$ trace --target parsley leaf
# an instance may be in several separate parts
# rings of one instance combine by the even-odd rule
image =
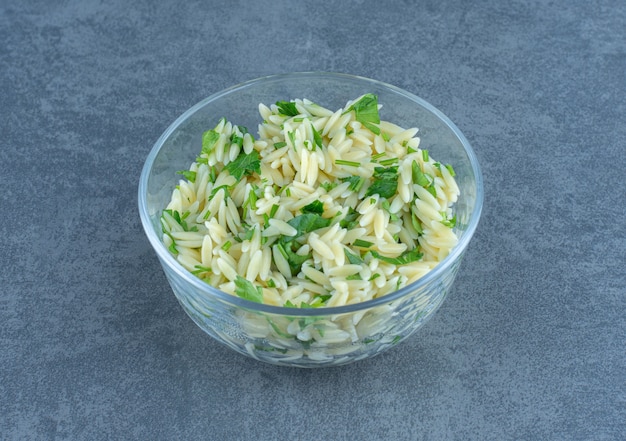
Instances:
[[[430,175],[423,173],[419,165],[416,161],[413,161],[412,166],[412,177],[413,183],[426,188],[431,184],[432,178],[430,178]]]
[[[290,267],[292,274],[297,274],[300,270],[303,263],[311,258],[311,253],[304,255],[296,254],[301,245],[295,240],[297,237],[315,230],[326,227],[330,225],[331,219],[322,218],[319,214],[311,213],[305,213],[289,220],[287,223],[296,229],[297,233],[293,236],[281,236],[277,243],[278,249],[288,263]]]
[[[446,168],[449,172],[452,177],[455,177],[456,175],[456,174],[452,166],[453,165],[447,164],[445,166]]]
[[[371,242],[360,239],[356,239],[353,244],[355,246],[364,248],[368,248],[372,246],[374,244]]]
[[[277,101],[276,104],[278,108],[280,113],[286,116],[296,116],[300,113],[297,109],[296,105],[294,102],[282,101]]]
[[[300,209],[302,213],[323,214],[324,212],[324,205],[320,200],[316,200]]]
[[[263,303],[263,298],[262,291],[258,290],[251,282],[241,276],[237,275],[235,282],[236,289],[235,290],[236,295],[244,299],[254,302],[259,303]]]
[[[291,237],[293,239],[312,231],[329,226],[331,221],[330,219],[326,219],[317,214],[311,213],[305,213],[289,220],[287,223],[297,230],[297,234]]]
[[[359,214],[356,210],[351,207],[349,207],[347,212],[343,219],[340,222],[340,227],[344,228],[349,230],[353,228],[358,224],[358,220]]]
[[[348,188],[352,191],[357,192],[359,191],[365,181],[366,180],[362,177],[358,176],[351,176],[342,178],[339,179],[343,182],[349,182],[350,184]]]
[[[197,231],[197,227],[194,226],[190,228],[186,222],[185,219],[189,216],[190,212],[188,210],[181,215],[178,211],[171,209],[166,209],[162,212],[168,214],[182,227],[184,231]]]
[[[344,247],[344,253],[348,260],[350,264],[362,265],[364,262],[360,257],[352,253],[346,249]]]
[[[311,252],[305,255],[301,255],[297,254],[297,250],[300,248],[297,242],[291,240],[291,237],[283,236],[279,240],[277,245],[280,252],[288,263],[292,274],[296,274],[301,271],[302,264],[306,261],[311,258]]]
[[[212,152],[215,145],[220,138],[220,134],[214,130],[208,130],[203,133],[202,140],[202,153],[207,155]]]
[[[446,226],[450,228],[454,228],[456,226],[457,218],[456,213],[452,218],[443,220],[440,222],[445,226]]]
[[[322,188],[327,192],[329,192],[338,185],[336,183],[328,181],[324,181],[326,182],[321,183],[320,186]]]
[[[376,95],[369,93],[362,97],[348,109],[348,111],[355,110],[355,118],[376,135],[380,134],[380,129],[377,125],[380,123],[380,119],[378,111],[378,103]]]
[[[311,123],[311,128],[313,133],[314,143],[317,147],[322,148],[323,146],[322,137],[321,135]]]
[[[180,170],[175,173],[183,175],[189,182],[194,183],[195,183],[197,173],[193,171],[185,170]]]
[[[406,251],[397,257],[393,258],[388,257],[384,256],[373,250],[371,252],[373,257],[377,258],[382,261],[392,264],[399,265],[404,265],[412,262],[419,261],[423,256],[417,247],[416,249]]]
[[[394,196],[397,190],[398,180],[397,174],[398,166],[385,168],[376,166],[373,177],[373,182],[367,190],[364,196],[371,196],[375,194],[385,198],[390,198]]]
[[[255,149],[249,154],[241,153],[234,161],[226,165],[224,169],[228,171],[232,176],[239,180],[245,175],[249,175],[255,172],[259,174],[260,172],[260,158],[259,154]]]

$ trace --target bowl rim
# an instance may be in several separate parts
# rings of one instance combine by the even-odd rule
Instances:
[[[334,72],[309,71],[276,74],[264,76],[236,84],[210,95],[198,102],[183,113],[166,129],[154,144],[143,165],[138,187],[138,207],[143,228],[148,239],[162,264],[166,265],[201,293],[240,308],[256,312],[303,317],[345,314],[365,310],[395,301],[429,284],[458,259],[466,249],[477,227],[481,215],[484,198],[483,178],[477,157],[469,142],[460,130],[444,113],[428,102],[414,94],[391,84],[361,76]],[[312,79],[320,76],[372,84],[403,96],[413,101],[432,113],[446,125],[460,141],[468,157],[475,178],[476,190],[476,200],[464,234],[449,254],[430,271],[418,280],[400,289],[381,297],[349,305],[308,309],[294,308],[257,303],[223,292],[196,277],[184,268],[169,252],[153,227],[147,207],[147,182],[154,162],[165,142],[178,127],[199,109],[221,97],[258,84],[268,82],[277,82],[289,79]]]

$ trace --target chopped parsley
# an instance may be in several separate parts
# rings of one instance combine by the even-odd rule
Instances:
[[[215,145],[220,137],[220,133],[214,130],[209,130],[203,133],[202,142],[202,153],[209,155],[213,150]]]
[[[353,244],[358,247],[367,248],[371,247],[374,244],[371,242],[360,239],[356,239]]]
[[[380,124],[380,119],[378,109],[378,103],[376,95],[369,93],[363,96],[348,109],[348,111],[354,111],[356,120],[362,123],[362,124],[376,135],[380,134],[380,129],[377,124]]]
[[[364,261],[358,256],[352,253],[346,249],[344,249],[344,253],[350,264],[355,264],[360,265],[364,264]]]
[[[446,168],[449,172],[452,177],[455,177],[456,175],[456,174],[453,168],[450,164],[446,164],[445,166]]]
[[[322,188],[327,192],[331,191],[331,190],[337,186],[337,183],[332,182],[328,181],[326,181],[320,184],[321,189]]]
[[[311,123],[311,128],[313,133],[314,143],[317,147],[322,148],[323,146],[322,136],[321,135]]]
[[[352,229],[358,224],[358,220],[359,214],[356,210],[351,207],[349,207],[346,214],[340,222],[340,227],[344,228],[348,230]]]
[[[235,281],[235,294],[240,297],[247,300],[258,303],[263,303],[263,296],[261,287],[255,287],[250,281],[238,275]]]
[[[299,243],[286,236],[281,236],[277,244],[278,249],[279,251],[288,263],[292,274],[297,274],[300,270],[304,262],[311,258],[311,252],[305,255],[301,255],[297,254],[299,247]]]
[[[336,165],[343,165],[347,166],[358,167],[362,164],[358,163],[360,162],[345,160],[338,159],[334,161]]]
[[[412,166],[412,177],[413,183],[423,187],[426,187],[430,185],[432,181],[432,177],[422,171],[419,165],[416,161],[413,161]]]
[[[442,224],[450,228],[454,228],[456,225],[457,220],[456,213],[453,217],[448,219],[444,217],[444,220],[441,221]]]
[[[277,101],[276,104],[280,113],[281,114],[287,116],[296,116],[300,113],[297,108],[295,102],[281,101]]]
[[[412,262],[419,261],[423,257],[423,253],[420,252],[418,248],[414,248],[416,249],[406,251],[398,256],[393,258],[384,256],[373,250],[371,252],[372,256],[384,262],[397,265],[404,265]]]
[[[232,176],[239,180],[245,175],[250,175],[254,172],[260,175],[260,158],[259,153],[254,149],[250,154],[246,154],[243,152],[232,162],[226,165],[224,169],[228,171]]]
[[[196,172],[187,170],[179,170],[181,171],[177,171],[176,173],[184,176],[189,182],[194,183],[195,183],[196,178],[197,174]]]
[[[397,190],[398,180],[398,166],[388,167],[389,168],[377,167],[374,169],[373,182],[367,190],[364,196],[371,196],[377,194],[381,197],[390,198],[394,196]]]
[[[341,178],[339,179],[343,182],[349,182],[350,184],[348,188],[352,191],[357,192],[360,190],[366,180],[362,177],[358,176],[350,176],[348,177]]]
[[[194,266],[195,270],[191,272],[193,273],[191,274],[198,275],[205,273],[209,273],[213,270],[209,267],[204,266],[200,265],[196,265]]]
[[[379,164],[386,167],[389,166],[390,166],[398,162],[398,158],[392,158],[388,159],[379,161]]]
[[[211,200],[220,190],[224,190],[225,196],[225,197],[229,197],[229,188],[231,188],[227,185],[222,185],[213,189],[210,194],[208,198],[208,200]]]
[[[391,221],[395,221],[399,220],[399,218],[396,214],[391,212],[390,209],[390,205],[389,201],[385,199],[385,200],[382,201],[381,205],[384,210],[390,215],[390,219]]]
[[[320,214],[320,215],[324,213],[324,205],[321,201],[317,200],[315,200],[315,201],[301,208],[301,212],[304,213]]]
[[[162,211],[169,215],[182,227],[184,231],[198,231],[196,226],[189,227],[185,220],[189,216],[190,212],[188,210],[181,215],[177,210],[166,209]]]
[[[326,219],[317,214],[311,213],[305,213],[289,220],[287,223],[291,226],[297,230],[297,234],[291,238],[296,238],[302,235],[318,229],[323,228],[329,226],[331,221],[330,219]]]

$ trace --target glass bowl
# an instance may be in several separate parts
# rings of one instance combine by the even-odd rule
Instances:
[[[291,73],[260,78],[230,88],[204,99],[181,115],[159,138],[147,158],[140,177],[138,198],[140,215],[145,232],[159,259],[171,288],[185,311],[198,326],[213,338],[240,353],[258,360],[278,365],[302,367],[316,367],[340,365],[371,357],[396,346],[425,324],[442,303],[450,289],[467,247],[479,221],[483,199],[482,177],[477,159],[468,141],[454,124],[437,109],[417,96],[390,85],[366,78],[334,73]],[[329,109],[339,109],[349,101],[367,93],[376,94],[381,105],[381,118],[406,128],[418,126],[421,143],[440,162],[453,164],[461,194],[453,209],[457,217],[455,229],[459,241],[446,258],[419,280],[383,297],[348,306],[307,309],[279,307],[252,302],[220,291],[192,275],[170,254],[162,242],[160,217],[179,178],[175,172],[189,167],[201,149],[203,132],[213,127],[221,117],[250,128],[254,134],[261,120],[258,111],[258,103],[271,104],[298,98],[307,98]]]

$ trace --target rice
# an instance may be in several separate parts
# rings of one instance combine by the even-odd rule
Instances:
[[[257,139],[245,128],[222,118],[215,127],[204,134],[201,153],[172,192],[170,201],[162,214],[163,243],[185,268],[211,285],[237,296],[242,284],[249,283],[262,293],[262,302],[270,305],[294,307],[330,307],[354,304],[383,296],[423,277],[443,259],[457,243],[453,206],[459,194],[452,167],[436,162],[431,153],[421,149],[417,128],[404,128],[390,122],[361,118],[354,106],[371,105],[369,115],[379,111],[375,95],[367,94],[334,111],[304,99],[258,106],[260,120]],[[355,339],[361,315],[350,323],[351,328],[335,325],[334,331],[326,330],[325,342]],[[313,339],[320,331],[312,327],[294,329],[295,335]],[[251,325],[260,336],[266,327],[258,324]]]

